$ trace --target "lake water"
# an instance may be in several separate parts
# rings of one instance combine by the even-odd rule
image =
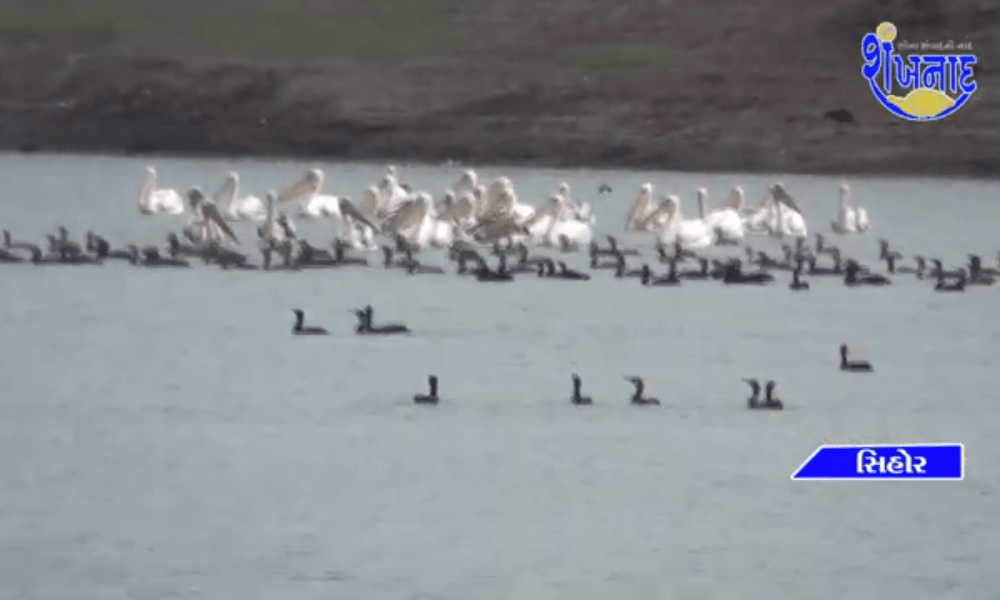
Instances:
[[[510,285],[484,285],[459,277],[410,277],[385,269],[319,270],[296,273],[147,270],[114,263],[100,268],[0,266],[4,301],[0,351],[0,598],[53,599],[601,599],[740,598],[901,600],[996,598],[1000,484],[996,364],[998,287],[935,295],[928,283],[900,277],[890,289],[847,289],[838,280],[815,280],[809,293],[789,293],[783,276],[770,288],[729,288],[713,281],[650,290],[599,271],[589,283],[524,280]],[[138,216],[134,200],[147,161],[111,158],[1,156],[0,224],[22,239],[38,239],[61,223],[78,236],[90,228],[115,244],[157,241],[181,219]],[[960,181],[852,180],[856,204],[867,207],[875,229],[869,236],[837,241],[848,255],[875,264],[876,238],[884,235],[902,249],[956,263],[973,251],[993,260],[1000,217],[997,184]],[[965,442],[969,459],[965,482],[792,482],[788,477],[819,443]],[[481,169],[480,177],[511,176],[523,201],[539,202],[566,179],[577,199],[593,201],[601,234],[618,230],[641,182],[680,194],[691,211],[695,187],[705,185],[716,202],[737,182],[755,203],[769,178],[691,174]],[[164,186],[216,188],[228,170],[238,170],[248,192],[279,188],[313,165],[326,169],[329,190],[355,197],[382,174],[383,165],[154,160]],[[838,204],[835,179],[786,177],[786,186],[801,202],[812,231],[826,230]],[[347,308],[373,303],[377,319],[406,321],[416,333],[409,338],[357,338]],[[743,376],[777,380],[786,412],[747,412]],[[459,167],[399,167],[403,179],[438,196],[461,175]],[[841,341],[875,364],[874,374],[843,374],[836,368]],[[295,306],[333,335],[300,339],[288,335]],[[629,407],[631,374],[642,375],[662,409]],[[436,409],[411,404],[430,372],[440,376],[443,401]],[[596,406],[569,406],[570,373],[576,371]],[[335,233],[328,223],[300,223],[300,233],[325,245]],[[597,198],[602,181],[614,186],[613,195]]]

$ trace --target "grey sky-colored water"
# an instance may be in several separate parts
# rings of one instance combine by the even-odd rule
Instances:
[[[521,281],[490,286],[454,276],[412,277],[379,268],[291,273],[223,272],[200,265],[185,271],[138,269],[115,263],[96,268],[0,266],[4,316],[0,333],[0,598],[417,599],[653,598],[968,599],[995,597],[998,517],[995,350],[1000,337],[994,316],[1000,287],[936,295],[927,283],[901,277],[888,289],[848,289],[835,280],[816,280],[808,293],[790,293],[783,275],[772,288],[728,288],[714,281],[651,290],[598,271],[590,282]],[[9,155],[1,158],[0,226],[35,240],[61,223],[77,234],[94,228],[116,245],[159,240],[182,219],[138,216],[134,198],[147,163],[157,165],[164,186],[216,188],[228,170],[238,170],[249,193],[280,187],[312,165],[325,168],[330,192],[355,196],[382,174],[383,165],[151,160]],[[868,209],[875,231],[865,237],[837,241],[849,255],[875,265],[875,238],[884,235],[905,251],[958,262],[971,251],[994,257],[999,209],[996,184],[964,181],[852,179],[855,201]],[[820,443],[964,441],[968,478],[954,483],[791,482],[789,475]],[[617,231],[640,183],[680,194],[689,212],[701,184],[716,202],[737,182],[757,201],[770,177],[483,168],[480,176],[510,175],[523,201],[539,202],[566,179],[579,200],[593,201],[600,233]],[[784,177],[787,189],[800,200],[812,231],[827,230],[837,204],[836,179]],[[372,302],[378,319],[406,321],[416,333],[411,338],[355,338],[348,308]],[[787,411],[766,414],[746,412],[744,376],[777,380]],[[400,167],[401,178],[437,196],[460,175],[460,167]],[[876,365],[873,375],[838,372],[836,347],[843,341]],[[631,374],[643,375],[661,410],[628,407]],[[333,335],[296,339],[288,333],[296,306]],[[443,404],[434,408],[411,405],[430,372],[440,376]],[[597,405],[583,410],[569,405],[570,374],[577,371]],[[300,233],[325,245],[334,233],[329,225],[300,222]],[[615,193],[596,197],[602,181]],[[423,262],[446,264],[438,253]],[[236,230],[250,240],[249,223]]]

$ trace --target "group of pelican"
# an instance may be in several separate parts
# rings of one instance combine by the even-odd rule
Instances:
[[[219,243],[239,240],[226,221],[253,220],[263,222],[257,234],[265,244],[272,244],[293,237],[294,226],[289,215],[278,209],[298,204],[300,217],[332,220],[339,228],[341,237],[354,249],[373,250],[377,248],[375,237],[381,235],[415,250],[425,247],[445,248],[457,241],[490,243],[500,241],[574,249],[590,243],[595,220],[589,203],[578,204],[571,199],[569,183],[564,183],[538,208],[520,201],[512,183],[507,177],[500,177],[484,185],[470,168],[436,203],[429,192],[416,191],[398,181],[395,168],[390,166],[378,184],[367,187],[355,203],[350,197],[332,195],[322,190],[325,178],[321,169],[310,169],[298,180],[279,192],[270,191],[263,201],[256,196],[240,196],[239,177],[235,172],[229,173],[219,190],[209,199],[197,186],[184,193],[158,186],[156,169],[150,166],[137,200],[140,214],[190,215],[185,233],[191,241]]]
[[[380,235],[413,249],[450,247],[455,241],[537,245],[572,251],[591,243],[596,221],[589,203],[573,201],[568,183],[564,182],[538,207],[521,201],[510,178],[501,176],[485,184],[480,182],[475,171],[468,168],[437,202],[428,191],[416,191],[399,181],[395,167],[389,166],[379,182],[363,190],[358,201],[323,190],[326,179],[322,169],[311,169],[281,191],[267,193],[264,200],[251,195],[241,195],[239,175],[231,172],[210,200],[196,186],[185,193],[158,187],[156,169],[147,166],[147,177],[138,197],[140,214],[191,215],[186,232],[192,241],[220,243],[237,238],[226,222],[249,220],[264,222],[257,232],[263,243],[274,244],[293,237],[294,225],[283,207],[299,205],[298,217],[333,220],[346,244],[358,250],[375,250]],[[747,234],[765,234],[781,238],[804,238],[809,233],[799,204],[779,181],[768,187],[765,196],[756,208],[747,207],[742,186],[734,186],[724,207],[713,209],[708,208],[708,192],[704,187],[697,190],[698,217],[689,218],[682,213],[680,197],[669,193],[657,204],[652,183],[641,185],[626,219],[625,231],[652,233],[660,245],[679,243],[693,251],[714,245],[739,244]],[[866,210],[852,205],[848,183],[840,184],[840,204],[831,228],[837,234],[864,233],[871,228]]]
[[[251,267],[245,254],[225,247],[242,244],[231,223],[244,220],[258,221],[257,244],[265,258],[264,269],[269,268],[272,251],[285,257],[285,267],[346,265],[345,249],[375,250],[380,246],[375,237],[381,236],[398,249],[413,253],[425,248],[470,248],[482,243],[507,247],[548,246],[567,252],[594,245],[593,230],[596,221],[589,203],[575,203],[566,181],[539,207],[521,201],[510,178],[501,176],[484,185],[471,168],[435,202],[429,192],[415,191],[399,181],[394,167],[389,166],[380,181],[364,190],[358,201],[324,192],[325,174],[319,169],[310,169],[280,192],[271,191],[262,199],[241,193],[239,176],[232,171],[210,198],[197,185],[184,192],[158,186],[157,170],[150,165],[137,202],[141,215],[187,215],[188,221],[182,232],[188,243],[171,233],[167,250],[172,260],[160,260],[158,250],[142,251],[149,266],[172,266],[182,255],[199,256],[227,267]],[[652,183],[642,184],[624,226],[628,232],[652,232],[659,247],[675,246],[689,252],[715,245],[738,244],[750,232],[803,240],[808,232],[798,204],[779,182],[771,185],[758,209],[746,209],[742,187],[734,187],[725,208],[707,210],[708,194],[704,188],[697,190],[698,218],[684,218],[677,195],[668,195],[655,207]],[[298,237],[292,217],[280,208],[298,205],[300,217],[333,220],[340,228],[332,254],[314,249]],[[843,183],[837,219],[831,226],[836,233],[861,233],[869,228],[866,210],[851,206],[849,186]],[[44,256],[32,251],[32,262],[57,264],[85,260],[83,253]],[[135,248],[119,253],[137,263]],[[53,247],[68,247],[64,231]],[[509,273],[500,273],[489,280],[506,281]],[[20,257],[9,254],[4,260],[15,263]],[[106,242],[94,246],[109,252]],[[605,184],[600,192],[611,191]]]
[[[625,230],[636,232],[654,232],[660,244],[682,243],[685,248],[700,249],[715,245],[739,244],[748,233],[769,235],[781,238],[805,238],[808,234],[806,223],[798,203],[786,190],[781,182],[770,185],[757,208],[747,207],[742,186],[732,188],[725,206],[712,210],[708,209],[708,191],[700,187],[696,193],[698,217],[689,219],[682,214],[680,197],[673,194],[666,195],[659,203],[655,203],[653,186],[650,182],[641,186],[626,219]],[[852,206],[849,184],[840,183],[840,202],[836,218],[831,224],[831,229],[837,234],[864,233],[870,229],[867,210]]]

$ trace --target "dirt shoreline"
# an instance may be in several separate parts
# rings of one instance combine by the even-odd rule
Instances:
[[[345,59],[261,61],[222,53],[180,53],[137,42],[100,48],[74,41],[0,44],[0,150],[189,156],[273,157],[357,161],[364,160],[658,170],[789,174],[934,176],[1000,178],[1000,100],[990,96],[993,73],[985,70],[977,77],[981,90],[963,110],[937,123],[911,123],[892,116],[875,101],[860,74],[859,39],[880,18],[896,19],[915,38],[939,35],[942,21],[961,31],[973,30],[976,47],[995,54],[994,30],[979,22],[993,13],[943,5],[928,10],[928,0],[883,0],[875,10],[869,2],[842,0],[808,8],[790,0],[760,0],[753,11],[736,5],[714,10],[698,0],[675,0],[670,9],[624,6],[610,17],[604,4],[578,0],[551,6],[570,16],[537,16],[537,24],[512,11],[505,27],[521,26],[523,34],[464,42],[468,55],[422,55],[379,62]],[[597,69],[556,61],[556,50],[582,57],[603,39],[643,39],[650,39],[635,66]],[[833,109],[849,109],[857,122],[841,124],[823,117]],[[797,28],[772,17],[787,8],[796,12]],[[456,32],[477,14],[453,16]],[[670,62],[661,47],[669,40]]]
[[[786,174],[1000,178],[1000,153],[994,149],[978,152],[963,137],[907,146],[890,137],[877,144],[846,131],[819,150],[807,141],[791,137],[777,141],[761,140],[755,131],[728,131],[728,141],[706,139],[674,140],[656,135],[622,137],[549,132],[543,120],[528,116],[510,117],[490,113],[470,115],[454,123],[407,119],[371,121],[331,116],[314,121],[268,117],[276,113],[264,105],[259,113],[229,117],[210,129],[182,109],[173,114],[158,109],[134,111],[126,115],[93,115],[96,111],[71,108],[22,107],[14,110],[0,108],[0,148],[6,151],[195,157],[254,157],[357,161],[398,161],[431,164],[453,161],[466,164],[549,167]],[[489,125],[501,118],[507,131],[497,132]]]

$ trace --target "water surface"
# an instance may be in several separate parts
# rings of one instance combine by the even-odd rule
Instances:
[[[971,599],[992,597],[999,581],[990,565],[998,553],[997,470],[995,368],[997,288],[935,295],[926,283],[900,279],[890,289],[848,289],[838,282],[814,280],[810,293],[789,293],[783,281],[768,289],[730,289],[716,283],[687,282],[679,289],[647,289],[600,272],[588,283],[539,281],[531,276],[511,285],[484,285],[456,277],[412,277],[379,269],[272,273],[146,270],[111,264],[97,268],[3,266],[4,314],[0,352],[0,596],[14,598],[410,599],[595,598]],[[0,158],[6,188],[0,202],[0,225],[33,240],[62,223],[75,232],[98,230],[116,244],[159,240],[181,220],[138,216],[134,200],[144,160],[10,155]],[[841,243],[847,254],[874,263],[876,236],[885,235],[904,250],[961,262],[969,251],[994,256],[997,187],[983,182],[872,179],[852,181],[857,203],[869,209],[875,233]],[[821,442],[868,442],[957,441],[968,445],[967,480],[955,483],[793,483],[788,476]],[[737,182],[755,202],[769,180],[754,176],[505,169],[524,200],[538,203],[566,179],[579,199],[594,202],[600,233],[617,231],[640,183],[680,194],[693,210],[693,189],[704,184],[717,202]],[[331,192],[357,195],[380,176],[384,166],[159,160],[163,185],[213,189],[235,168],[250,192],[279,188],[311,165],[325,168]],[[787,177],[814,231],[827,229],[836,207],[836,180]],[[417,333],[409,338],[364,339],[352,336],[349,308],[367,303],[387,320],[405,320]],[[741,376],[777,380],[788,411],[747,413]],[[400,167],[403,178],[438,195],[459,176],[459,168]],[[842,374],[835,367],[841,341],[877,366],[872,375]],[[631,373],[642,375],[663,409],[634,409],[626,404]],[[288,334],[294,306],[334,333],[330,337],[294,338]],[[434,409],[410,404],[430,373],[439,375],[444,402]],[[574,370],[597,405],[583,410],[567,404]],[[336,232],[328,223],[299,223],[305,236],[326,243]],[[615,189],[609,197],[595,195],[602,181]],[[249,223],[237,231],[250,240]]]

